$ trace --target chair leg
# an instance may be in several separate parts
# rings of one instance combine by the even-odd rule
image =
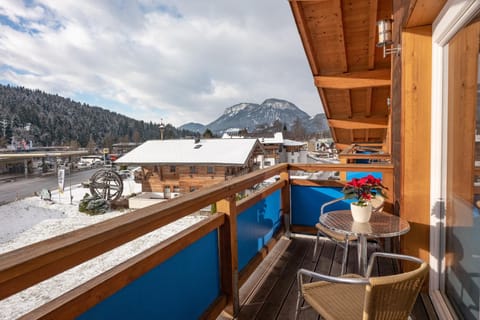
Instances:
[[[348,237],[345,242],[344,247],[342,261],[341,271],[341,275],[345,274],[346,265],[348,253],[349,246],[349,242]]]
[[[315,262],[317,251],[319,240],[320,235],[320,231],[317,231],[316,239],[315,243],[314,250],[312,258],[312,262]]]
[[[301,303],[303,299],[301,292],[299,291],[297,295],[297,300],[295,314],[295,320],[297,320],[299,319],[299,315],[301,311]]]

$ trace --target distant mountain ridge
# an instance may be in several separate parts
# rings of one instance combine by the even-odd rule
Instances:
[[[75,140],[80,146],[85,147],[90,141],[94,142],[97,146],[110,147],[113,143],[129,141],[139,142],[151,139],[158,139],[160,135],[158,124],[134,119],[102,108],[74,101],[70,99],[36,90],[0,84],[0,122],[1,126],[0,147],[7,143],[11,145],[12,136],[17,143],[23,140],[32,142],[34,146],[68,145]],[[167,124],[165,131],[165,138],[178,138],[193,134],[193,132],[182,132]]]
[[[61,96],[27,88],[0,84],[0,148],[7,146],[17,147],[28,144],[31,140],[33,147],[59,145],[79,146],[84,147],[92,144],[98,147],[109,148],[115,143],[132,141],[138,142],[160,138],[159,125],[155,123],[136,120],[117,113],[99,107],[77,102]],[[227,108],[220,117],[206,126],[202,124],[190,123],[182,126],[178,129],[169,124],[165,126],[164,135],[165,139],[175,139],[203,134],[207,128],[218,135],[231,128],[246,129],[259,135],[266,133],[285,129],[290,130],[299,123],[307,134],[322,132],[329,129],[324,114],[319,114],[312,118],[294,104],[285,100],[270,98],[260,104],[252,103],[240,103]],[[292,136],[301,137],[305,134],[296,134],[302,131],[292,130]]]
[[[285,100],[270,98],[260,104],[252,103],[240,103],[226,108],[223,114],[216,120],[206,125],[195,123],[187,123],[178,128],[203,133],[207,128],[217,134],[221,134],[230,128],[247,129],[250,133],[261,127],[272,127],[277,120],[289,130],[299,120],[301,124],[305,129],[307,133],[313,133],[328,130],[328,124],[324,114],[316,114],[313,118],[294,104]]]

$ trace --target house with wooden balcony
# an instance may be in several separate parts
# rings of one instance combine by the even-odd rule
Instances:
[[[429,276],[414,312],[420,312],[416,319],[478,319],[480,295],[478,181],[480,156],[477,152],[479,58],[480,20],[480,0],[357,0],[289,0],[292,12],[335,143],[342,153],[343,164],[280,164],[233,178],[161,204],[131,212],[104,222],[0,255],[0,299],[4,299],[53,276],[211,204],[216,203],[217,213],[186,230],[78,286],[74,289],[26,313],[25,318],[78,318],[83,319],[116,318],[209,319],[233,317],[240,319],[292,319],[295,311],[297,269],[305,268],[335,275],[340,271],[341,249],[326,240],[321,242],[318,258],[312,261],[315,226],[322,204],[339,196],[344,181],[297,180],[290,171],[374,172],[381,175],[388,190],[386,211],[409,221],[410,231],[380,247],[370,243],[367,251],[390,250],[421,258],[429,263]],[[276,182],[237,202],[236,194],[274,176],[280,177]],[[410,264],[392,265],[382,262],[374,267],[378,274],[388,273],[390,268],[411,269]],[[304,319],[317,319],[318,315],[311,310],[302,315]],[[358,272],[354,264],[348,262],[347,272]],[[355,250],[351,250],[347,261],[355,261]]]
[[[184,194],[254,171],[260,167],[256,162],[258,155],[263,155],[263,149],[257,139],[197,139],[149,140],[118,159],[115,163],[121,165],[141,166],[141,174],[142,192],[150,192],[163,193],[165,198],[170,198],[171,194]]]
[[[296,163],[301,162],[306,163],[307,159],[307,143],[292,140],[288,139],[284,139],[282,132],[276,132],[273,137],[261,137],[259,138],[264,150],[263,160],[261,159],[258,161],[263,163],[263,167],[271,166],[280,163]]]
[[[262,144],[265,151],[265,154],[263,158],[263,166],[266,167],[274,165],[280,163],[280,153],[282,150],[284,140],[282,132],[277,132],[271,137],[260,137],[259,140]]]

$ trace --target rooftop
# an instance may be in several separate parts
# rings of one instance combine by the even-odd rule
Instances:
[[[116,164],[209,164],[244,165],[257,146],[261,147],[257,139],[205,139],[201,140],[185,139],[178,139],[176,140],[151,140],[146,142],[115,161]]]

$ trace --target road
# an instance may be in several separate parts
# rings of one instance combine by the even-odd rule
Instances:
[[[22,178],[18,178],[14,181],[10,182],[0,182],[0,204],[11,202],[16,200],[34,195],[35,192],[39,193],[43,189],[54,190],[58,188],[58,179],[56,174],[52,174],[52,175],[40,177]],[[65,187],[72,185],[78,184],[89,179],[99,168],[72,172],[70,177],[68,171],[65,175]]]

